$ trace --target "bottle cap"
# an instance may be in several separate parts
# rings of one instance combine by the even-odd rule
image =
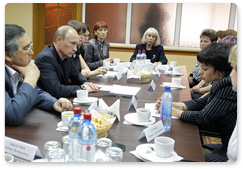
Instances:
[[[169,86],[165,86],[165,92],[170,92],[171,91],[171,87]]]
[[[145,52],[145,50],[142,50],[142,52]]]
[[[91,113],[84,113],[84,119],[86,119],[91,120]]]
[[[81,114],[82,108],[80,107],[75,107],[73,108],[74,114]]]
[[[138,50],[138,52],[141,52],[141,50]]]

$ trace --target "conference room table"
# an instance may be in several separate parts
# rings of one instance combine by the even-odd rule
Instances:
[[[5,126],[5,135],[11,138],[15,139],[38,146],[43,155],[44,151],[44,144],[48,141],[57,141],[62,142],[62,137],[68,134],[67,132],[56,131],[57,125],[61,120],[61,114],[59,113],[48,112],[35,108],[26,115],[21,125],[17,126]],[[129,113],[134,113],[134,111],[127,110],[131,102],[131,98],[120,94],[116,94],[108,97],[102,97],[109,91],[98,91],[100,92],[89,93],[89,97],[93,97],[102,98],[108,106],[112,105],[117,99],[120,99],[120,121],[116,120],[108,132],[108,136],[107,137],[111,139],[113,143],[119,143],[125,145],[125,153],[124,151],[122,162],[143,162],[129,152],[135,150],[138,145],[147,143],[145,138],[138,140],[139,134],[147,127],[141,126],[124,124],[124,116]],[[170,131],[162,133],[161,136],[167,136],[173,138],[175,141],[175,145],[174,149],[177,154],[182,157],[185,162],[204,162],[204,156],[201,144],[198,128],[197,126],[182,121],[178,119],[172,119],[172,126]],[[126,75],[123,75],[121,79],[117,80],[113,80],[112,78],[98,77],[93,77],[88,80],[92,82],[100,84],[107,84],[111,85],[113,84],[137,87],[141,87],[140,91],[136,94],[137,108],[144,108],[145,103],[155,103],[158,98],[164,93],[164,87],[160,86],[164,82],[171,82],[172,77],[161,73],[160,77],[151,75],[150,82],[141,84],[137,83],[128,83]],[[175,102],[179,101],[183,102],[191,99],[191,98],[187,75],[185,66],[180,66],[181,70],[182,76],[179,76],[182,80],[181,84],[187,88],[171,90]],[[149,91],[147,90],[152,79],[156,85],[155,91]],[[80,106],[84,112],[90,105],[78,105],[74,104],[74,106]],[[17,159],[21,162],[26,160]],[[67,98],[73,101],[74,97],[72,98]],[[148,143],[154,143],[154,140],[153,140]],[[160,120],[156,117],[156,121]]]

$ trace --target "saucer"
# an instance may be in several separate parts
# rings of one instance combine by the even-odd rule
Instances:
[[[179,86],[175,86],[171,84],[173,83],[169,82],[163,82],[163,85],[160,85],[164,87],[166,86],[170,86],[171,88],[175,88],[182,89],[187,87],[181,85]]]
[[[130,123],[136,125],[142,125],[140,126],[146,125],[150,125],[154,123],[155,122],[155,118],[151,117],[149,121],[147,122],[138,122],[137,118],[137,114],[135,113],[128,113],[130,114],[126,114],[124,117],[125,120]]]
[[[173,152],[171,156],[164,158],[157,156],[155,151],[150,148],[151,147],[155,148],[153,147],[156,145],[152,144],[141,144],[136,147],[136,152],[139,157],[141,157],[141,159],[145,161],[158,162],[170,162],[181,161],[183,158],[179,156],[178,156],[176,152]]]
[[[73,102],[81,104],[90,104],[94,102],[98,101],[98,98],[94,97],[88,97],[88,99],[83,101],[81,101],[76,98],[74,98]]]
[[[60,121],[57,125],[59,129],[63,130],[68,131],[68,126],[64,126],[62,121]]]
[[[165,74],[175,76],[180,76],[184,74],[182,73],[174,73],[171,71],[165,71],[164,75]]]

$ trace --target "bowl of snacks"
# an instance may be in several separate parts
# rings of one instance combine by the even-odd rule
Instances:
[[[107,137],[108,135],[108,131],[111,127],[113,123],[114,119],[114,117],[106,113],[102,112],[96,112],[92,117],[91,123],[95,126],[97,135],[98,138]]]
[[[152,71],[147,70],[143,69],[143,70],[133,70],[133,74],[136,74],[140,71],[141,71],[141,83],[146,83],[150,81],[150,77],[152,76]]]

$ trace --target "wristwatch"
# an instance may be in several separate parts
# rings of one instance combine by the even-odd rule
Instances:
[[[80,86],[82,90],[86,90],[86,87],[83,85]]]

